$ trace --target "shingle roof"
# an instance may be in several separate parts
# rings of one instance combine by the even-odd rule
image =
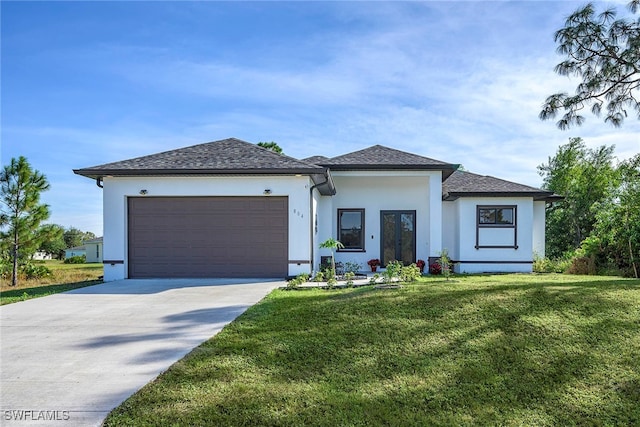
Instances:
[[[448,163],[379,145],[376,145],[357,151],[328,159],[320,163],[322,166],[329,166],[333,169],[335,169],[382,167],[386,168],[399,167],[403,168],[407,167],[411,168],[420,167],[438,168],[456,166]]]
[[[184,174],[233,173],[275,173],[279,172],[288,173],[324,173],[324,168],[267,150],[254,144],[233,138],[221,140],[111,163],[75,170],[76,174],[94,178],[110,175],[139,175]]]
[[[309,163],[318,165],[319,164],[329,159],[325,156],[320,155],[316,155],[314,156],[313,156],[301,159],[303,161]]]
[[[300,174],[310,176],[322,194],[329,195],[334,194],[335,190],[328,176],[326,168],[271,151],[251,143],[234,138],[221,140],[111,163],[75,170],[74,173],[98,180],[106,176],[156,176],[179,175],[260,174]]]
[[[533,187],[504,180],[490,176],[484,176],[465,171],[455,171],[443,184],[443,200],[454,200],[460,197],[483,196],[503,197],[524,196],[532,197],[537,200],[557,200],[563,198],[551,192]]]

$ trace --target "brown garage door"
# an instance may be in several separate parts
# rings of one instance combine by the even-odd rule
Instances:
[[[284,277],[288,274],[288,199],[284,197],[137,197],[128,199],[128,230],[129,278],[186,277]]]

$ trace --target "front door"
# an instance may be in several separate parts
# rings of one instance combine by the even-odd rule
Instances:
[[[416,211],[381,211],[381,229],[382,233],[381,246],[381,262],[384,267],[390,261],[397,260],[402,262],[404,265],[408,265],[416,261],[416,232],[415,227]]]

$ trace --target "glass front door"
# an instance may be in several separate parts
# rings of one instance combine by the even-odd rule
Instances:
[[[416,261],[416,238],[415,223],[416,211],[381,211],[381,229],[382,233],[381,246],[381,262],[384,267],[390,261],[397,260],[402,262],[404,265],[408,265]]]

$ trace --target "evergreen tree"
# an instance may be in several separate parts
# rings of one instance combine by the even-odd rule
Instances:
[[[556,125],[561,129],[566,129],[572,125],[581,125],[585,119],[580,113],[583,108],[590,106],[593,114],[600,116],[602,111],[606,114],[605,121],[618,128],[628,116],[640,118],[640,20],[628,19],[616,19],[617,13],[615,9],[609,9],[597,15],[593,5],[589,3],[568,17],[563,28],[556,32],[557,52],[567,58],[555,67],[556,73],[563,76],[577,76],[583,80],[577,87],[574,95],[563,93],[556,93],[547,98],[539,115],[540,119],[545,120],[555,118],[560,111],[565,112]],[[640,0],[633,0],[627,6],[634,15],[640,8]]]
[[[49,189],[49,184],[45,176],[37,170],[33,170],[25,157],[21,156],[17,159],[12,159],[10,164],[4,167],[0,175],[0,201],[2,205],[0,212],[0,237],[2,241],[2,246],[6,248],[12,265],[12,286],[16,286],[19,261],[31,256],[40,245],[44,237],[43,233],[38,232],[40,223],[49,217],[49,207],[45,204],[40,203],[40,193]]]

